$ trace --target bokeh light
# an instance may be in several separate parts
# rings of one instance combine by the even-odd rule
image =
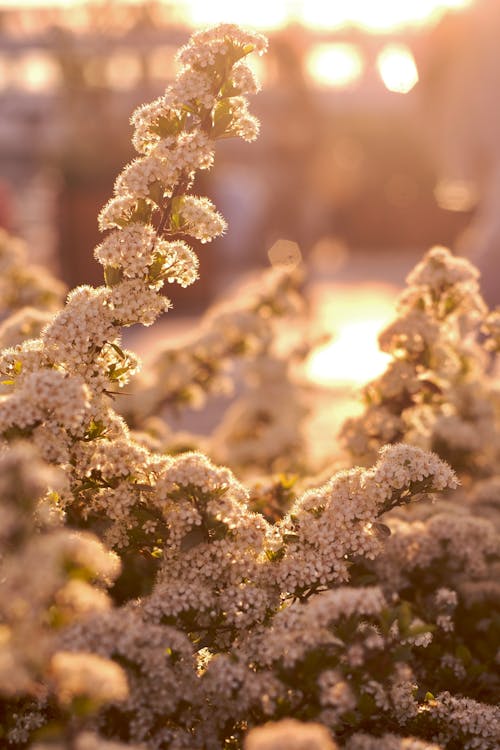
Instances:
[[[298,22],[312,28],[335,29],[353,27],[372,33],[388,32],[411,25],[421,25],[438,20],[447,10],[464,8],[474,0],[376,0],[352,0],[348,3],[332,2],[328,3],[323,0],[274,0],[270,2],[258,0],[252,3],[237,3],[232,0],[177,0],[164,0],[159,4],[172,9],[178,17],[195,26],[201,26],[222,22],[237,23],[267,30],[280,28],[290,23]],[[0,0],[0,8],[58,7],[70,10],[91,5],[107,4],[101,0],[6,0]],[[120,5],[145,5],[145,0],[120,0]]]
[[[353,85],[363,75],[364,61],[361,52],[354,44],[344,43],[316,44],[307,56],[306,61],[306,69],[313,81],[321,86],[341,88]]]
[[[396,290],[388,285],[373,283],[363,283],[354,285],[318,285],[315,297],[315,316],[321,329],[332,334],[332,340],[313,352],[306,363],[306,372],[309,379],[319,385],[328,387],[348,384],[358,386],[365,383],[381,374],[387,365],[389,357],[378,349],[377,336],[393,317]]]
[[[13,65],[12,76],[15,83],[16,87],[27,92],[36,93],[52,90],[57,87],[61,80],[60,70],[55,60],[51,58],[50,54],[43,50],[33,50],[25,52],[16,59]]]
[[[407,46],[400,44],[391,44],[384,47],[377,57],[377,68],[384,84],[389,91],[399,93],[406,94],[415,86],[419,79],[419,76],[415,60],[411,51]]]

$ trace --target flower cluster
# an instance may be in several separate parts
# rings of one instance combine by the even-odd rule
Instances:
[[[308,491],[298,499],[279,525],[280,539],[286,543],[274,553],[281,555],[280,572],[284,587],[291,591],[303,591],[335,581],[347,581],[349,562],[355,556],[374,558],[380,550],[384,531],[377,521],[378,517],[395,506],[410,501],[417,493],[437,491],[456,486],[456,479],[451,469],[435,455],[402,444],[384,447],[376,465],[370,471],[358,468],[338,473],[324,486]],[[330,542],[335,538],[335,546]]]
[[[127,686],[119,666],[110,660],[96,661],[94,654],[82,653],[69,662],[61,648],[61,634],[70,624],[111,608],[111,601],[105,590],[119,574],[120,564],[117,556],[105,550],[97,538],[87,532],[77,533],[61,525],[61,518],[50,502],[64,483],[64,477],[42,461],[30,445],[19,442],[10,449],[4,449],[0,455],[1,492],[0,497],[2,580],[0,599],[0,690],[3,707],[3,735],[9,744],[25,743],[31,731],[46,722],[39,709],[41,699],[68,705],[76,698],[85,696],[95,710],[112,697],[126,697]]]
[[[182,66],[178,81],[150,108],[140,108],[133,116],[136,132],[134,141],[140,153],[148,152],[127,166],[115,183],[115,196],[100,215],[100,227],[113,229],[94,253],[104,267],[106,285],[96,289],[86,286],[73,290],[65,307],[44,326],[39,337],[3,350],[0,360],[4,391],[0,398],[0,434],[9,439],[19,434],[39,442],[45,457],[75,467],[70,482],[73,496],[64,498],[82,518],[87,516],[85,489],[109,491],[117,498],[122,494],[108,481],[104,485],[98,469],[79,471],[81,446],[101,439],[112,454],[114,439],[130,440],[128,430],[110,408],[108,398],[118,392],[138,369],[137,357],[120,346],[120,327],[141,323],[149,326],[171,303],[159,293],[165,282],[179,282],[183,287],[197,279],[198,260],[184,238],[189,235],[206,242],[226,227],[208,199],[188,195],[196,170],[211,167],[215,140],[235,134],[242,107],[241,98],[251,78],[243,73],[245,56],[254,50],[265,50],[264,38],[225,25],[208,36],[195,37],[180,55]],[[190,94],[200,85],[200,68],[206,92],[211,91],[210,107],[205,96],[191,98]],[[192,77],[198,84],[187,88],[187,99],[180,99],[184,85]],[[134,496],[136,506],[142,502],[139,489],[127,487]],[[233,66],[239,67],[234,83],[232,76]],[[50,436],[45,444],[41,433]],[[112,539],[119,541],[119,532]]]
[[[9,235],[5,230],[0,230],[0,318],[26,307],[30,307],[40,310],[52,311],[56,310],[61,306],[65,291],[64,284],[54,277],[43,267],[29,263],[26,246],[22,241]]]
[[[301,276],[279,269],[271,269],[240,285],[231,297],[209,309],[197,330],[164,347],[149,364],[147,371],[132,384],[133,397],[124,407],[124,413],[129,424],[142,428],[147,417],[160,414],[168,408],[177,413],[184,407],[201,408],[209,397],[233,392],[235,372],[238,361],[251,362],[270,351],[277,334],[277,323],[280,319],[298,314],[301,308],[301,301],[297,288]]]
[[[207,241],[226,229],[210,200],[190,194],[196,170],[212,167],[216,140],[237,135],[251,141],[259,130],[244,98],[258,87],[243,58],[267,45],[261,36],[226,25],[195,34],[179,54],[180,73],[164,95],[133,113],[134,143],[138,155],[115,181],[115,195],[100,214],[100,229],[110,230],[94,254],[104,268],[105,286],[75,288],[64,307],[49,320],[26,311],[0,332],[8,346],[0,355],[0,553],[2,564],[0,599],[0,687],[3,741],[10,750],[237,750],[337,750],[495,750],[498,746],[498,625],[500,614],[499,478],[494,459],[498,453],[498,403],[488,369],[498,327],[479,296],[475,268],[441,248],[434,248],[409,277],[410,288],[400,300],[400,318],[381,335],[381,346],[394,357],[387,373],[365,389],[366,413],[343,429],[350,452],[369,467],[345,465],[325,482],[303,475],[302,406],[290,374],[290,361],[277,345],[276,320],[297,310],[296,279],[276,270],[206,317],[200,333],[162,353],[120,417],[111,401],[139,368],[137,357],[121,347],[120,328],[138,323],[149,325],[171,304],[160,292],[166,283],[190,284],[197,278],[198,261],[187,240]],[[206,442],[212,458],[265,475],[253,495],[234,473],[197,450],[172,450],[130,431],[167,404],[179,407],[221,391],[225,371],[238,357],[241,379],[254,384]],[[292,459],[300,477],[268,477],[265,473]],[[443,457],[448,457],[461,472],[461,489],[456,474]],[[477,334],[486,331],[485,347]]]
[[[143,431],[142,439],[157,438],[162,450],[177,450],[181,447],[202,448],[215,460],[240,471],[262,469],[282,470],[302,465],[306,459],[305,425],[309,412],[303,387],[293,373],[298,361],[303,360],[314,344],[304,340],[302,315],[305,306],[298,292],[301,273],[283,268],[273,268],[239,285],[231,298],[210,308],[199,329],[164,348],[132,385],[132,398],[127,399],[122,412],[130,424]],[[219,406],[221,417],[208,438],[194,435],[173,433],[165,422],[160,422],[154,415],[179,418],[184,410],[205,408],[213,397],[233,398],[229,407]],[[289,333],[291,322],[296,322],[301,338],[298,346]],[[280,407],[283,399],[289,404],[287,410]]]
[[[489,375],[489,359],[480,338],[481,327],[489,324],[492,332],[485,348],[492,348],[494,321],[479,293],[478,272],[466,259],[455,257],[445,248],[435,246],[407,277],[408,288],[400,297],[398,318],[382,332],[379,339],[380,347],[393,358],[384,374],[366,386],[364,391],[365,409],[361,416],[347,420],[342,431],[343,442],[356,462],[370,463],[379,447],[385,443],[403,441],[436,451],[458,469],[467,464],[468,470],[489,471],[497,459],[498,434],[495,419],[496,388]]]

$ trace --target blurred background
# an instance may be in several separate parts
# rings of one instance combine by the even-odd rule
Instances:
[[[196,181],[195,192],[211,197],[230,224],[226,237],[200,250],[201,280],[191,288],[173,293],[176,315],[199,313],[244,270],[268,265],[267,250],[280,237],[297,242],[310,267],[322,313],[341,332],[343,315],[371,340],[391,312],[394,296],[408,271],[430,245],[443,244],[470,257],[483,271],[483,290],[490,303],[500,303],[500,44],[500,0],[254,0],[248,3],[219,0],[0,0],[0,224],[27,239],[33,259],[56,269],[69,285],[101,282],[100,270],[91,253],[99,238],[95,216],[111,194],[116,174],[133,155],[129,117],[136,105],[157,97],[175,74],[174,54],[193,29],[219,22],[236,22],[262,30],[270,39],[270,53],[254,62],[264,87],[251,106],[263,125],[257,144],[228,141],[219,146],[214,170]],[[334,289],[338,315],[327,306]],[[346,339],[349,350],[356,334],[351,327]]]

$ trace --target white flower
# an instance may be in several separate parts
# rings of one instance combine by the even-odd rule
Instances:
[[[125,674],[120,666],[111,660],[102,658],[91,653],[75,653],[59,651],[51,659],[50,670],[51,674],[59,700],[64,704],[70,703],[73,699],[80,696],[89,698],[99,704],[104,703],[124,700],[128,694],[128,688]]]
[[[179,214],[181,218],[182,231],[198,239],[203,243],[208,242],[215,237],[225,232],[227,225],[222,216],[216,211],[214,206],[208,198],[204,198],[187,195],[182,200],[179,210]]]

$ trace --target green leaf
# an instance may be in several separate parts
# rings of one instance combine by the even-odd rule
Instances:
[[[377,713],[377,705],[373,696],[364,692],[359,698],[358,703],[358,708],[364,717],[371,717],[375,713]]]
[[[189,531],[183,538],[181,542],[180,548],[182,552],[187,552],[200,544],[207,542],[207,535],[205,531],[202,526],[196,526]]]
[[[412,648],[408,644],[403,646],[399,646],[395,648],[392,654],[394,661],[403,662],[409,662],[412,657]]]
[[[322,515],[325,509],[325,506],[320,505],[314,508],[307,509],[306,513],[307,512],[313,516],[313,517],[318,518]]]
[[[224,539],[227,535],[229,530],[227,525],[223,522],[211,516],[208,516],[203,526],[207,529],[209,540],[214,541]]]
[[[145,199],[141,198],[136,202],[136,207],[134,211],[131,215],[127,223],[139,222],[146,223],[150,221],[153,210],[153,206]]]
[[[85,433],[84,438],[86,442],[96,439],[100,437],[105,433],[106,429],[104,423],[100,420],[91,420],[91,421]]]
[[[9,441],[15,439],[28,437],[31,433],[36,423],[35,424],[25,428],[21,428],[15,425],[4,430],[2,434],[5,439]]]
[[[278,478],[281,485],[284,489],[291,489],[296,483],[299,475],[293,474],[280,474]]]
[[[182,127],[184,121],[184,117],[177,117],[159,117],[156,125],[151,128],[151,133],[156,133],[163,138],[165,138],[170,135],[177,135]]]
[[[464,665],[469,665],[472,660],[472,655],[469,649],[463,644],[459,644],[455,650],[455,656],[462,661]]]
[[[230,80],[225,83],[221,89],[220,94],[221,98],[230,98],[237,95],[241,95],[241,89],[234,85],[233,81]]]
[[[165,257],[162,255],[157,255],[149,267],[148,277],[149,281],[154,281],[158,279],[161,275],[165,261]]]
[[[68,620],[57,606],[54,605],[49,608],[47,615],[47,619],[49,627],[57,630],[63,627],[68,624]]]
[[[131,221],[131,219],[126,217],[121,217],[123,218],[117,218],[116,217],[115,222],[118,227],[123,228],[127,226]]]
[[[170,205],[170,226],[171,230],[176,231],[182,228],[183,222],[181,214],[182,205],[184,200],[185,195],[180,195],[182,196],[177,196],[172,199]]]
[[[126,356],[122,349],[115,343],[113,342],[110,343],[111,346],[117,353],[120,357],[122,359],[126,359]]]
[[[71,712],[78,717],[87,717],[97,712],[100,707],[100,703],[93,698],[87,695],[76,695],[71,702],[70,707]]]
[[[129,367],[123,367],[117,368],[116,365],[111,365],[108,369],[108,376],[111,381],[118,381],[121,376],[125,374],[129,371]]]
[[[110,266],[106,266],[104,269],[104,276],[107,287],[112,287],[117,285],[121,281],[123,277],[123,272],[121,268]]]
[[[171,212],[174,213],[178,212],[181,208],[185,197],[184,195],[177,195],[171,199],[170,205],[171,209]]]
[[[408,635],[414,637],[412,636],[417,636],[426,633],[431,633],[435,630],[435,626],[427,623],[418,624],[408,627]]]
[[[165,650],[165,655],[169,657],[174,665],[176,663],[180,660],[181,656],[179,652],[175,650],[171,647],[167,647]]]
[[[213,116],[212,135],[215,138],[220,137],[224,134],[231,123],[233,118],[232,105],[231,101],[227,99],[224,99],[219,101],[214,110]]]
[[[285,553],[285,547],[281,547],[275,551],[267,549],[265,551],[266,556],[270,562],[278,562],[284,557]]]
[[[163,184],[158,180],[157,180],[149,184],[149,196],[157,205],[161,205],[163,198],[165,189]]]
[[[391,529],[385,524],[378,522],[372,523],[372,529],[377,537],[382,538],[388,538],[391,534]]]
[[[411,605],[407,602],[402,602],[399,608],[398,615],[398,622],[401,634],[401,635],[406,636],[408,633],[412,618]]]
[[[63,569],[67,575],[70,580],[77,580],[85,582],[91,581],[94,577],[94,572],[87,567],[83,565],[79,565],[75,562],[71,560],[66,560],[63,564]]]
[[[53,720],[45,724],[40,728],[36,729],[31,736],[31,739],[42,742],[51,742],[62,739],[64,737],[66,728],[62,721]]]
[[[350,726],[354,727],[357,726],[359,720],[358,718],[358,714],[357,714],[353,711],[348,711],[342,715],[342,721]]]

